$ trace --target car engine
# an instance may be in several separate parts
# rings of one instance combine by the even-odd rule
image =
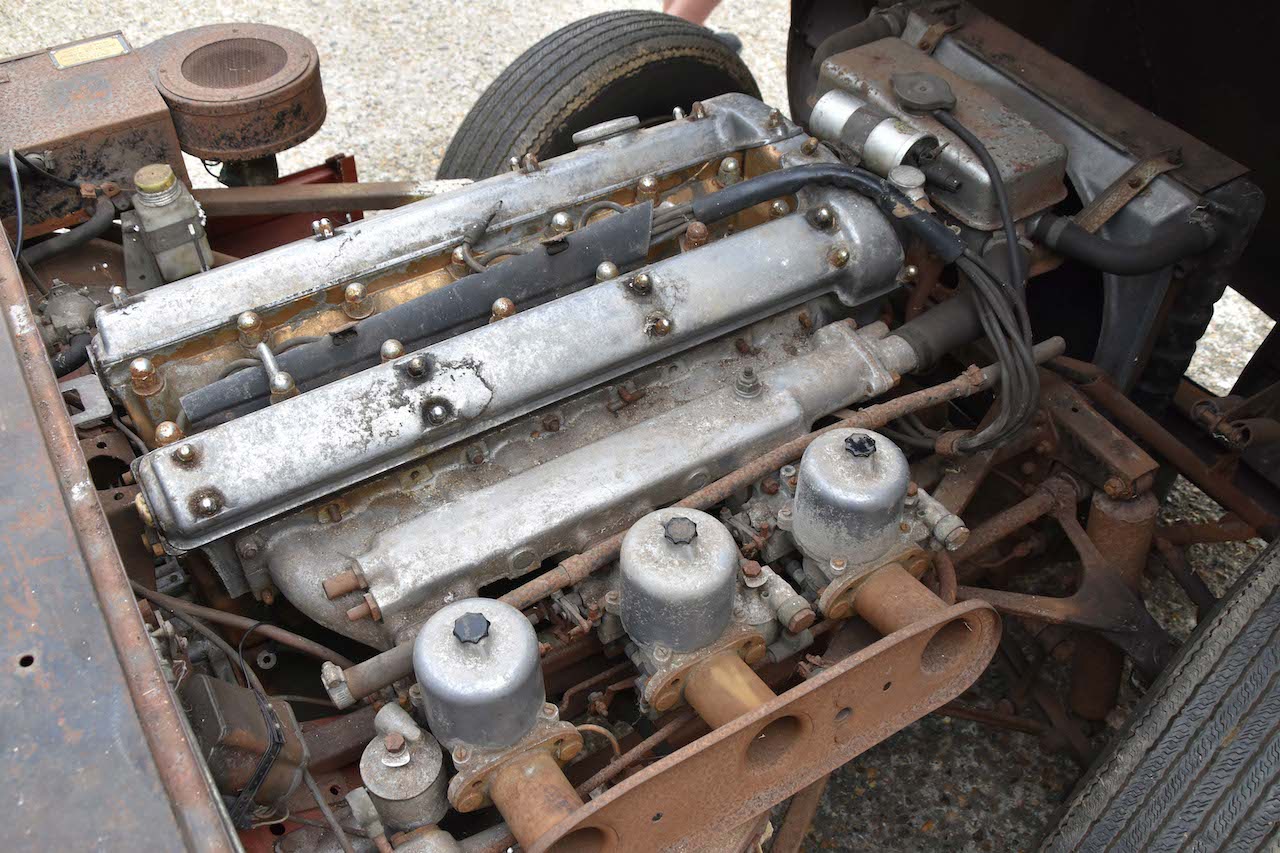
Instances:
[[[961,701],[1017,623],[1022,645],[1048,655],[1069,639],[1069,686],[1049,725],[1106,718],[1127,672],[1149,684],[1177,646],[1144,607],[1139,581],[1153,542],[1187,544],[1158,514],[1162,460],[1230,511],[1242,537],[1269,534],[1275,518],[1175,442],[1128,393],[1171,397],[1186,360],[1163,386],[1147,366],[1169,355],[1163,332],[1173,299],[1210,289],[1244,248],[1261,200],[1242,173],[1181,180],[1186,153],[1119,141],[963,39],[966,32],[1017,38],[980,14],[909,3],[873,14],[878,37],[851,40],[825,58],[804,124],[748,94],[723,93],[653,117],[620,116],[574,131],[572,151],[548,159],[520,153],[495,177],[389,185],[261,180],[251,172],[319,126],[325,109],[315,50],[300,34],[251,24],[196,29],[126,55],[158,75],[155,146],[112,136],[97,158],[33,137],[12,160],[31,241],[18,255],[32,300],[5,295],[73,397],[71,419],[158,660],[228,824],[278,850],[749,850],[765,836],[771,809],[922,716]],[[215,102],[198,69],[241,25],[282,52],[276,77]],[[1028,307],[1028,293],[1065,269],[1088,270],[1105,302],[1094,341]],[[177,149],[226,164],[227,188],[192,189]],[[1035,560],[1071,568],[1012,582],[1010,567]]]

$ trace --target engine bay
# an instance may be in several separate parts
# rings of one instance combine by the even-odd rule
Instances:
[[[1271,538],[1276,517],[1161,427],[1149,401],[1174,398],[1181,300],[1214,288],[1245,246],[1262,201],[1242,169],[1205,187],[1175,150],[1142,157],[961,38],[1000,26],[979,13],[906,3],[873,13],[874,26],[824,58],[805,123],[746,93],[722,93],[654,117],[622,116],[576,130],[571,151],[545,159],[522,153],[494,177],[364,185],[346,180],[337,160],[313,183],[254,177],[324,119],[317,51],[301,34],[259,24],[203,27],[103,60],[156,85],[146,146],[113,135],[96,158],[44,140],[15,148],[0,214],[16,225],[16,258],[0,253],[13,333],[64,401],[88,474],[75,485],[97,502],[159,666],[223,816],[246,849],[460,851],[751,850],[773,831],[769,810],[937,708],[1016,728],[1031,714],[966,706],[962,698],[998,653],[1069,661],[1062,696],[1039,690],[1036,725],[1075,750],[1114,708],[1124,679],[1148,685],[1167,667],[1178,645],[1146,609],[1140,583],[1152,548],[1177,573],[1178,550],[1208,533],[1159,513],[1170,473],[1179,472],[1224,508],[1217,536]],[[1064,284],[1064,269],[1088,270],[1103,298],[1094,341],[1028,295]],[[214,99],[219,44],[250,36],[280,51],[270,74]],[[179,150],[223,163],[224,188],[192,189]],[[1200,408],[1219,432],[1258,424]]]

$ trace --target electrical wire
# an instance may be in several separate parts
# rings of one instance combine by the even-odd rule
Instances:
[[[15,155],[17,160],[29,169],[48,180],[55,182],[65,187],[77,190],[81,189],[81,183],[71,179],[63,178],[53,174],[40,166],[31,160],[25,155],[20,152],[16,152],[11,149],[11,153]]]
[[[24,220],[23,201],[21,189],[21,183],[17,167],[17,156],[14,149],[8,149],[8,156],[9,166],[16,211],[16,236],[14,252],[15,259],[20,258],[22,252],[24,236]]]

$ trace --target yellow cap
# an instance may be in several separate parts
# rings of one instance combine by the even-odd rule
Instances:
[[[145,193],[159,193],[173,186],[176,181],[176,177],[171,166],[164,163],[147,165],[137,170],[135,174],[135,185],[138,191]]]

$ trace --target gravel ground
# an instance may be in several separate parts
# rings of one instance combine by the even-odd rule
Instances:
[[[658,3],[587,0],[541,4],[535,15],[515,0],[478,4],[432,0],[355,4],[325,0],[279,0],[273,4],[228,0],[216,4],[144,0],[122,5],[59,0],[55,16],[46,2],[7,0],[0,22],[0,57],[119,29],[138,47],[180,28],[222,21],[253,21],[278,24],[307,34],[320,50],[329,105],[328,121],[315,137],[281,157],[282,172],[306,167],[338,151],[356,153],[363,179],[399,180],[433,176],[450,137],[473,102],[501,69],[534,41],[579,17],[616,8],[658,8]],[[1064,753],[1042,751],[1035,737],[983,728],[967,721],[930,716],[851,762],[834,777],[812,831],[807,850],[1020,850],[1030,848],[1078,777],[1079,769]],[[785,110],[784,54],[789,5],[785,0],[729,1],[712,15],[709,25],[737,33],[744,42],[743,56],[760,83],[765,100]],[[1272,323],[1231,290],[1222,303],[1192,367],[1191,376],[1217,393],[1225,393]],[[1220,594],[1259,547],[1254,544],[1194,547],[1191,561]],[[1165,575],[1149,578],[1147,593],[1156,614],[1175,634],[1185,636],[1194,623],[1183,594]],[[1216,517],[1217,508],[1188,483],[1179,482],[1166,512],[1206,520]],[[992,673],[973,692],[978,701],[1002,696],[1001,675]],[[188,166],[201,184],[211,183],[193,159]]]

